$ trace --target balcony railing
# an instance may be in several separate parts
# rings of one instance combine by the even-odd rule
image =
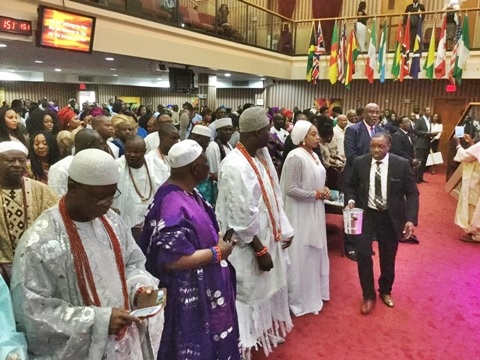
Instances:
[[[394,51],[396,43],[396,34],[398,26],[404,23],[405,14],[371,15],[367,17],[364,26],[359,21],[361,17],[344,17],[320,19],[295,20],[289,19],[267,9],[244,0],[73,0],[80,3],[99,7],[143,19],[183,28],[240,43],[290,55],[306,55],[310,42],[313,22],[317,20],[314,27],[316,29],[320,20],[324,36],[327,53],[329,52],[335,21],[342,30],[345,24],[346,36],[355,28],[360,49],[366,50],[373,29],[374,17],[378,42],[385,24],[387,24],[387,51]],[[443,17],[447,13],[447,51],[452,49],[457,28],[455,20],[468,14],[470,33],[470,50],[480,49],[480,25],[479,8],[471,8],[458,11],[433,11],[423,12],[424,18],[421,31],[421,41],[426,52],[433,32],[437,46],[439,40]]]

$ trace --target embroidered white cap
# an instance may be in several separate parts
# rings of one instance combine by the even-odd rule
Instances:
[[[180,168],[187,165],[191,163],[199,157],[203,151],[202,147],[195,141],[187,139],[173,145],[168,153],[168,157],[171,168]]]
[[[294,145],[298,145],[304,140],[308,133],[310,128],[311,128],[312,124],[311,122],[303,120],[298,120],[295,124],[291,133],[291,138]]]
[[[259,107],[250,107],[242,112],[239,119],[239,129],[240,133],[251,132],[259,130],[269,125],[270,121],[266,114],[266,109]]]
[[[103,186],[117,184],[119,177],[119,168],[117,163],[111,155],[104,151],[97,149],[85,149],[75,155],[69,169],[69,177],[76,182],[82,184],[92,186]]]
[[[28,156],[29,151],[28,150],[20,141],[2,141],[4,142],[0,142],[0,153],[2,153],[13,150],[20,151],[26,155]]]
[[[233,126],[232,123],[232,119],[230,118],[221,118],[216,120],[215,119],[214,125],[215,123],[215,128],[218,129],[227,126]]]
[[[211,129],[206,126],[201,125],[197,125],[193,128],[192,133],[192,134],[196,134],[204,136],[211,138],[212,134]]]

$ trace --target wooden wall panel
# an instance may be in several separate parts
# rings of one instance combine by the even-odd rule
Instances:
[[[217,89],[217,101],[216,99],[217,106],[222,106],[230,107],[235,110],[238,106],[242,106],[246,103],[251,103],[256,104],[256,99],[263,99],[266,106],[267,102],[265,97],[266,93],[264,89],[239,89],[225,88],[223,89]]]
[[[318,98],[341,99],[344,111],[351,108],[363,107],[370,102],[375,102],[382,108],[392,109],[398,114],[407,114],[416,103],[422,107],[433,106],[434,98],[464,98],[471,102],[480,100],[480,95],[477,90],[480,84],[480,80],[463,80],[462,85],[457,87],[457,91],[453,93],[448,93],[444,90],[448,80],[437,81],[425,80],[406,80],[402,83],[388,80],[383,85],[376,81],[372,86],[367,80],[354,80],[351,86],[351,90],[346,90],[343,84],[337,84],[333,86],[327,81],[322,80],[318,82],[316,86],[303,81],[277,81],[277,85],[267,89],[267,105],[292,108],[297,105],[301,110],[312,107],[314,99]]]

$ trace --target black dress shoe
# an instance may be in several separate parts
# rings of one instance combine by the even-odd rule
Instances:
[[[347,250],[345,254],[347,258],[353,261],[357,261],[357,256],[355,250],[349,250],[348,252]]]

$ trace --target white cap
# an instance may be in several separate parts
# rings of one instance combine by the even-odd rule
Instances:
[[[195,141],[187,139],[173,145],[168,153],[168,158],[171,168],[180,168],[187,165],[191,163],[199,157],[203,151],[202,147]]]
[[[14,150],[15,151],[20,151],[26,155],[28,156],[29,151],[28,150],[20,141],[2,141],[4,142],[0,142],[0,153],[4,153],[5,152]]]
[[[218,129],[227,126],[233,126],[232,123],[232,119],[230,118],[221,118],[216,120],[215,119],[214,125],[215,123],[215,128]]]
[[[270,121],[266,114],[266,109],[258,107],[250,107],[242,112],[239,119],[239,129],[240,133],[252,132],[264,128],[270,124]]]
[[[212,134],[211,129],[206,126],[200,125],[195,125],[191,133],[194,134],[196,134],[211,138]]]
[[[298,120],[295,124],[291,133],[291,138],[294,145],[298,145],[304,140],[308,133],[310,128],[311,128],[312,124],[311,122],[304,120]]]
[[[106,152],[98,149],[85,149],[75,155],[69,169],[69,177],[76,182],[82,184],[92,186],[103,186],[117,184],[119,177],[119,171],[118,164],[112,156]]]

